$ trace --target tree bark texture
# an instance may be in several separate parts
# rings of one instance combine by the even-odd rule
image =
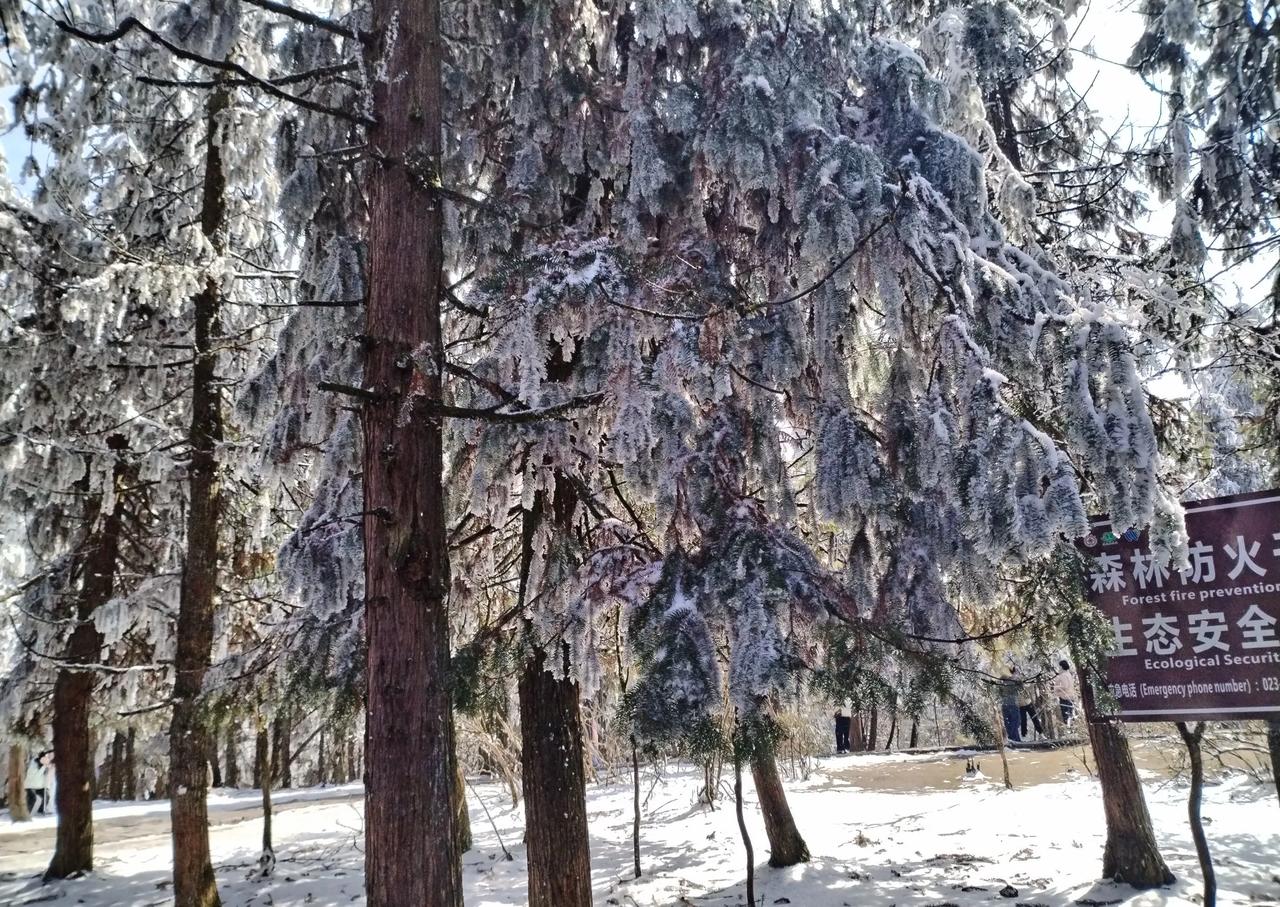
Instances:
[[[238,727],[234,721],[228,724],[225,734],[225,758],[226,768],[225,777],[226,785],[231,788],[240,788],[240,779],[238,737]]]
[[[807,846],[796,825],[789,806],[778,770],[775,756],[771,748],[761,746],[752,755],[751,770],[770,846],[769,864],[776,868],[789,866],[808,861],[810,856]]]
[[[74,607],[75,627],[66,646],[66,663],[57,676],[54,691],[53,734],[55,764],[57,769],[56,804],[58,818],[55,851],[44,877],[46,881],[78,875],[92,870],[93,852],[92,804],[94,789],[94,760],[90,745],[89,715],[96,678],[93,670],[77,670],[71,666],[96,663],[101,655],[102,637],[92,620],[96,609],[110,600],[114,589],[120,545],[123,501],[113,493],[114,503],[106,513],[101,510],[102,496],[98,494],[86,515],[86,524],[92,527],[82,554],[83,575]],[[124,438],[113,434],[106,443],[118,456],[110,480],[118,490],[127,468],[120,456],[125,446]]]
[[[255,739],[255,768],[254,772],[255,786],[260,788],[266,786],[265,782],[270,778],[270,739],[265,728],[260,726]]]
[[[112,800],[121,800],[124,796],[124,782],[126,735],[121,731],[116,731],[113,736],[108,767],[106,789],[107,797]]]
[[[274,856],[272,827],[273,809],[271,796],[272,788],[272,777],[268,771],[264,776],[264,782],[261,789],[261,794],[263,818],[262,854],[264,867],[268,856]],[[269,737],[264,733],[259,733],[257,740],[257,745],[261,750],[260,754],[263,764],[270,764],[271,758],[270,753],[266,751],[269,746]]]
[[[456,847],[460,855],[471,849],[473,843],[472,833],[466,796],[466,782],[461,763],[457,757],[456,748],[451,748],[451,754],[453,761],[453,777],[454,781],[452,789],[453,809],[455,820]]]
[[[641,823],[640,761],[637,738],[633,734],[630,738],[633,788],[633,832],[632,836],[633,850],[633,872],[634,878],[640,878],[642,874],[640,841]]]
[[[126,800],[138,800],[137,778],[135,757],[136,741],[136,729],[132,726],[126,731],[124,765],[122,772],[122,797]]]
[[[443,254],[443,207],[436,193],[441,149],[442,49],[439,0],[374,0],[371,23],[390,78],[374,81],[373,96],[376,124],[369,129],[368,143],[379,152],[371,171],[365,382],[374,395],[363,411],[367,668],[366,769],[366,891],[369,907],[461,907],[461,877],[452,792],[447,594],[449,583],[443,492],[442,425],[437,407],[441,400],[443,357],[440,318]]]
[[[1102,876],[1140,888],[1151,888],[1171,883],[1174,879],[1158,849],[1148,808],[1128,743],[1118,720],[1097,716],[1091,687],[1087,677],[1081,674],[1080,685],[1088,732],[1102,789],[1107,831]]]
[[[16,822],[31,820],[27,806],[24,783],[25,783],[26,757],[25,748],[20,744],[14,743],[9,746],[8,763],[8,778],[6,790],[6,797],[11,820]]]
[[[214,788],[221,788],[224,784],[220,762],[220,756],[218,750],[216,737],[211,735],[209,739],[210,750],[209,748],[208,762],[211,776],[211,786]]]
[[[743,796],[742,767],[742,759],[735,751],[734,762],[734,787],[735,811],[737,822],[744,846],[746,857],[746,885],[747,903],[753,907],[756,903],[754,884],[754,852],[752,843],[745,820]]]
[[[586,810],[583,732],[578,684],[568,676],[568,648],[562,644],[550,653],[538,648],[527,654],[518,687],[521,725],[522,784],[525,806],[528,865],[529,907],[592,907],[589,837]],[[544,495],[538,494],[533,509],[524,515],[519,595],[522,603],[528,599],[527,582],[533,554],[532,541],[539,521],[547,517]],[[571,533],[578,498],[570,481],[557,474],[549,515],[560,532]],[[547,660],[558,659],[563,680],[553,675]]]
[[[216,451],[224,436],[215,347],[219,331],[218,317],[221,289],[212,279],[194,299],[194,346],[188,473],[189,496],[186,531],[186,553],[180,585],[170,743],[169,789],[174,863],[174,907],[214,907],[220,903],[209,851],[207,796],[208,790],[207,767],[210,738],[199,698],[211,662],[218,573],[218,541],[220,517]],[[226,180],[222,162],[219,116],[230,104],[226,88],[215,88],[208,101],[201,230],[215,248],[222,248],[226,213]]]
[[[291,738],[292,724],[288,711],[282,711],[272,723],[272,740],[271,771],[273,784],[282,789],[292,788],[292,747]]]
[[[1203,907],[1216,907],[1216,877],[1208,844],[1201,817],[1201,806],[1203,793],[1204,777],[1201,743],[1205,726],[1205,722],[1198,722],[1192,731],[1185,722],[1176,722],[1176,726],[1187,749],[1190,762],[1190,789],[1188,799],[1188,816],[1193,839],[1202,873],[1204,893],[1203,898]]]
[[[541,651],[528,657],[518,685],[522,736],[522,783],[525,807],[529,886],[529,907],[592,907],[588,827],[585,805],[585,782],[578,685],[570,679],[556,679],[548,669]],[[568,659],[564,650],[558,657]]]

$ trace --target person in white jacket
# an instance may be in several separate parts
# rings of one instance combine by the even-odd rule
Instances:
[[[38,814],[46,814],[48,801],[48,777],[46,769],[46,758],[51,761],[52,753],[46,750],[34,755],[28,762],[25,779],[28,813],[37,813],[36,804],[39,803]]]
[[[1052,681],[1051,690],[1058,700],[1059,707],[1064,725],[1070,726],[1074,718],[1078,696],[1076,685],[1075,676],[1068,661],[1064,659],[1059,662],[1059,670]]]

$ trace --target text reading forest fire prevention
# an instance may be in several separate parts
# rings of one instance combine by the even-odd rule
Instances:
[[[1108,519],[1097,519],[1080,545],[1086,556],[1085,584],[1088,597],[1110,620],[1116,643],[1108,661],[1108,682],[1123,719],[1138,721],[1239,718],[1280,715],[1280,493],[1273,491],[1184,503],[1189,544],[1186,564],[1162,563],[1149,548],[1147,533],[1113,526]]]

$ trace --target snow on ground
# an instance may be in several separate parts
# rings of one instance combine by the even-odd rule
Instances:
[[[748,821],[757,856],[757,897],[761,903],[812,907],[1011,904],[1026,907],[1120,904],[1130,907],[1188,907],[1199,902],[1200,878],[1186,822],[1185,785],[1148,783],[1147,792],[1161,846],[1179,881],[1168,889],[1143,893],[1096,881],[1104,835],[1097,781],[1069,769],[1044,782],[1007,792],[991,779],[963,780],[964,757],[954,756],[825,759],[807,780],[788,783],[790,802],[814,857],[808,864],[778,871],[767,867],[767,842],[758,812],[751,808]],[[631,788],[624,777],[589,789],[596,904],[626,907],[716,907],[744,904],[744,854],[730,800],[709,811],[693,804],[701,773],[674,766],[644,778],[643,878],[631,881]],[[278,865],[274,879],[264,882],[247,880],[258,853],[262,822],[245,809],[237,820],[220,823],[215,809],[212,844],[223,902],[231,907],[362,904],[361,805],[358,786],[342,790],[281,792],[275,823]],[[1204,812],[1219,875],[1220,905],[1280,905],[1280,820],[1274,791],[1240,778],[1209,787]],[[30,874],[0,877],[0,905],[63,902],[95,906],[168,904],[169,840],[152,828],[127,829],[119,842],[104,822],[99,867],[92,878],[43,887]],[[465,857],[467,907],[513,907],[524,903],[525,870],[518,809],[513,810],[498,785],[476,783],[470,802],[476,845]],[[946,776],[947,785],[929,782],[920,789],[878,789],[877,776],[920,770],[922,782]],[[0,838],[0,866],[15,835],[38,833],[34,824]],[[512,858],[507,862],[477,794],[482,797]],[[999,896],[1007,883],[1019,891],[1010,901]],[[253,793],[228,796],[251,808]],[[164,809],[160,803],[130,805],[121,809]],[[755,804],[747,776],[748,801]]]
[[[143,801],[94,801],[94,818],[101,821],[126,817],[160,815],[167,816],[170,808],[168,799]],[[273,795],[273,803],[277,805],[320,799],[331,799],[343,793],[357,795],[362,794],[362,784],[355,783],[347,785],[277,791]],[[210,791],[207,801],[211,810],[231,806],[255,807],[261,803],[261,791],[254,789],[218,789]],[[56,827],[56,818],[51,811],[44,815],[33,815],[30,822],[16,823],[0,820],[0,836],[29,833],[36,829]]]

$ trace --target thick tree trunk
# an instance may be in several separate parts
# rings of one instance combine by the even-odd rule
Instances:
[[[88,737],[89,715],[94,679],[92,673],[61,670],[55,683],[53,728],[55,763],[57,767],[56,806],[58,817],[55,853],[44,875],[45,880],[66,878],[90,871],[92,867],[93,843],[92,800],[93,793],[92,768]],[[73,633],[68,646],[68,657],[86,663],[97,657],[101,646],[101,636],[90,622],[80,624]]]
[[[752,775],[770,846],[769,864],[774,867],[785,867],[808,861],[810,856],[807,846],[795,824],[778,771],[775,757],[771,749],[761,747],[753,754],[751,762]]]
[[[58,818],[55,851],[44,877],[45,881],[78,875],[92,870],[93,850],[92,802],[93,798],[94,762],[90,744],[89,714],[96,677],[92,670],[60,669],[54,687],[53,739],[55,764],[57,768],[56,805]],[[86,665],[99,661],[103,639],[93,622],[93,613],[110,599],[114,589],[120,543],[123,502],[113,493],[115,502],[105,514],[101,511],[102,495],[97,496],[85,518],[92,528],[83,555],[83,575],[73,614],[77,622],[67,644],[66,665]],[[118,491],[127,467],[120,457],[126,445],[124,437],[114,434],[107,439],[108,447],[118,455],[110,480]]]
[[[365,404],[363,427],[364,526],[367,651],[366,794],[366,891],[369,906],[456,907],[461,904],[461,878],[452,792],[447,595],[449,580],[443,491],[442,424],[436,408],[442,400],[443,349],[440,322],[443,272],[443,211],[433,186],[438,184],[441,152],[442,50],[439,0],[374,0],[371,23],[390,77],[372,83],[376,124],[368,130],[369,146],[378,149],[378,163],[371,168],[365,383],[373,395]]]
[[[878,708],[873,706],[870,711],[867,738],[867,751],[876,751],[878,743],[878,721],[879,717]]]
[[[1102,789],[1107,831],[1102,876],[1139,888],[1151,888],[1171,883],[1174,878],[1159,852],[1140,780],[1119,721],[1097,716],[1088,677],[1081,674],[1080,683],[1086,722]]]
[[[125,743],[125,754],[122,781],[122,797],[127,800],[136,800],[138,796],[137,779],[135,758],[136,738],[136,729],[132,726],[128,728]]]
[[[919,725],[917,716],[913,716],[912,719],[909,735],[909,743],[908,748],[913,749],[917,748],[918,742],[918,733]]]
[[[568,677],[568,646],[561,645],[552,654],[536,649],[527,655],[518,688],[521,726],[521,754],[528,868],[529,907],[591,907],[590,849],[585,800],[584,744],[578,684]],[[525,602],[530,591],[526,588],[533,555],[532,542],[538,523],[546,515],[545,496],[539,492],[523,523],[519,599]],[[549,515],[560,532],[571,533],[577,498],[571,482],[557,474]],[[563,680],[553,676],[547,665],[547,658],[558,659]]]
[[[231,788],[240,788],[240,778],[237,724],[233,721],[227,727],[225,737],[225,757],[226,769],[225,778],[227,786]]]
[[[578,686],[573,680],[555,678],[547,669],[541,651],[527,658],[519,683],[519,696],[522,739],[522,783],[525,807],[529,886],[529,907],[592,907],[588,828],[585,806],[585,783]]]
[[[186,554],[180,583],[172,714],[169,736],[170,762],[168,784],[171,807],[175,907],[213,907],[220,904],[209,849],[207,798],[207,760],[211,741],[199,699],[212,654],[215,600],[217,591],[220,506],[217,477],[216,449],[223,439],[223,421],[216,369],[220,289],[211,278],[194,300],[194,355],[187,472],[189,488],[186,534]],[[201,230],[215,249],[222,247],[226,214],[225,185],[218,120],[229,104],[229,93],[220,87],[211,94],[208,106]]]
[[[8,759],[8,780],[6,790],[6,795],[10,817],[14,822],[31,820],[27,806],[24,783],[25,779],[26,760],[25,751],[21,744],[15,743],[10,745]]]

